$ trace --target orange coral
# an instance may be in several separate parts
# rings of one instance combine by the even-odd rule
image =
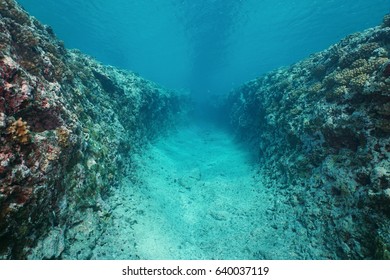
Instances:
[[[66,147],[68,146],[68,142],[70,134],[70,132],[66,127],[62,126],[62,127],[56,129],[57,137],[58,137],[58,141],[61,146]]]
[[[9,132],[12,136],[12,138],[22,144],[26,144],[30,143],[31,138],[30,137],[30,132],[28,129],[27,122],[24,122],[21,117],[19,119],[12,123],[10,127],[8,129],[8,134]]]

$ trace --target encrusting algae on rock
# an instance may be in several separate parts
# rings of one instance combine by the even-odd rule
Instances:
[[[0,0],[0,231],[0,259],[48,259],[65,258],[68,248],[64,243],[69,237],[75,242],[82,237],[75,226],[87,222],[85,216],[95,220],[94,224],[98,225],[100,209],[109,209],[104,200],[129,172],[130,153],[139,151],[143,144],[172,126],[175,118],[182,110],[183,98],[154,84],[133,73],[102,65],[93,59],[76,50],[69,51],[55,36],[52,29],[31,17],[13,0]],[[85,248],[84,252],[87,256],[91,248]],[[91,159],[97,163],[91,166]],[[98,234],[102,229],[93,231]]]
[[[390,244],[390,200],[388,194],[390,183],[390,56],[390,15],[386,15],[382,25],[347,37],[327,50],[313,55],[306,59],[289,67],[278,69],[247,83],[231,93],[226,102],[226,110],[230,111],[231,123],[239,137],[251,142],[255,146],[260,162],[259,166],[265,185],[276,189],[288,199],[295,197],[297,200],[285,201],[295,206],[297,219],[307,228],[314,247],[326,244],[332,254],[322,258],[340,259],[388,259]]]

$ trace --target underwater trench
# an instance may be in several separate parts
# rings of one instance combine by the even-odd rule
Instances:
[[[136,166],[137,174],[122,185],[108,201],[112,209],[109,220],[104,230],[97,239],[79,239],[63,253],[62,258],[123,259],[299,259],[318,258],[324,255],[323,247],[311,247],[312,242],[307,237],[306,230],[297,220],[289,200],[280,196],[275,189],[264,187],[257,171],[256,161],[248,148],[234,140],[233,134],[224,128],[209,122],[202,121],[190,123],[163,137],[147,147],[143,153],[134,155],[133,160]],[[88,256],[84,255],[86,245],[93,248]]]
[[[390,259],[390,129],[389,125],[390,107],[390,15],[385,16],[382,24],[347,37],[338,43],[297,63],[267,73],[233,90],[221,100],[210,96],[206,101],[213,108],[198,110],[203,114],[223,106],[224,113],[215,112],[214,116],[230,121],[233,132],[209,121],[178,125],[187,111],[188,98],[185,94],[165,89],[135,73],[104,65],[79,51],[66,49],[63,43],[56,38],[52,29],[31,17],[13,0],[0,0],[0,7],[0,172],[0,259],[323,259]],[[253,143],[255,147],[237,143],[234,137]],[[198,88],[198,92],[211,93]]]

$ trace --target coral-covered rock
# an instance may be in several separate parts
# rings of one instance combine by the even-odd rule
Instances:
[[[231,93],[226,102],[231,118],[231,123],[238,136],[253,143],[259,155],[259,166],[265,185],[279,189],[286,197],[299,197],[305,207],[296,207],[297,215],[303,224],[309,228],[313,221],[319,221],[315,231],[310,231],[311,237],[326,244],[333,256],[323,256],[323,258],[388,258],[390,244],[388,240],[390,212],[390,202],[387,198],[390,181],[390,125],[389,113],[390,99],[390,69],[389,48],[390,37],[389,14],[382,25],[347,37],[337,44],[294,65],[271,72],[244,85]],[[320,209],[308,217],[303,209]]]
[[[182,101],[178,96],[132,73],[101,65],[91,58],[75,50],[67,51],[62,42],[56,39],[51,28],[40,24],[35,18],[31,17],[13,0],[0,0],[0,258],[61,258],[61,253],[67,250],[64,232],[72,232],[71,228],[80,223],[75,217],[84,217],[80,212],[87,211],[90,217],[100,218],[96,201],[104,199],[129,171],[130,154],[140,149],[142,144],[171,125],[173,118],[180,110]],[[55,243],[55,249],[43,255],[36,247],[39,241],[38,248],[45,248]]]

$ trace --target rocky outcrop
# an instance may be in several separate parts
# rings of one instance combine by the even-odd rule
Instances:
[[[140,150],[142,144],[168,128],[181,110],[182,99],[173,93],[163,89],[133,73],[102,65],[82,53],[65,49],[63,43],[56,38],[51,28],[43,25],[29,15],[12,0],[0,0],[0,258],[27,258],[31,253],[33,258],[60,258],[73,227],[82,223],[86,217],[104,220],[110,210],[104,200],[130,171],[130,155]],[[38,241],[43,250],[34,251]]]
[[[310,237],[325,245],[334,254],[321,256],[325,258],[358,259],[390,259],[390,77],[390,16],[386,16],[382,25],[347,37],[327,50],[313,55],[307,59],[289,67],[279,69],[247,83],[231,93],[226,102],[226,108],[230,113],[232,126],[239,137],[255,145],[255,150],[258,154],[260,171],[267,186],[277,188],[283,196],[290,199],[289,203],[296,209],[296,217],[309,231]]]

